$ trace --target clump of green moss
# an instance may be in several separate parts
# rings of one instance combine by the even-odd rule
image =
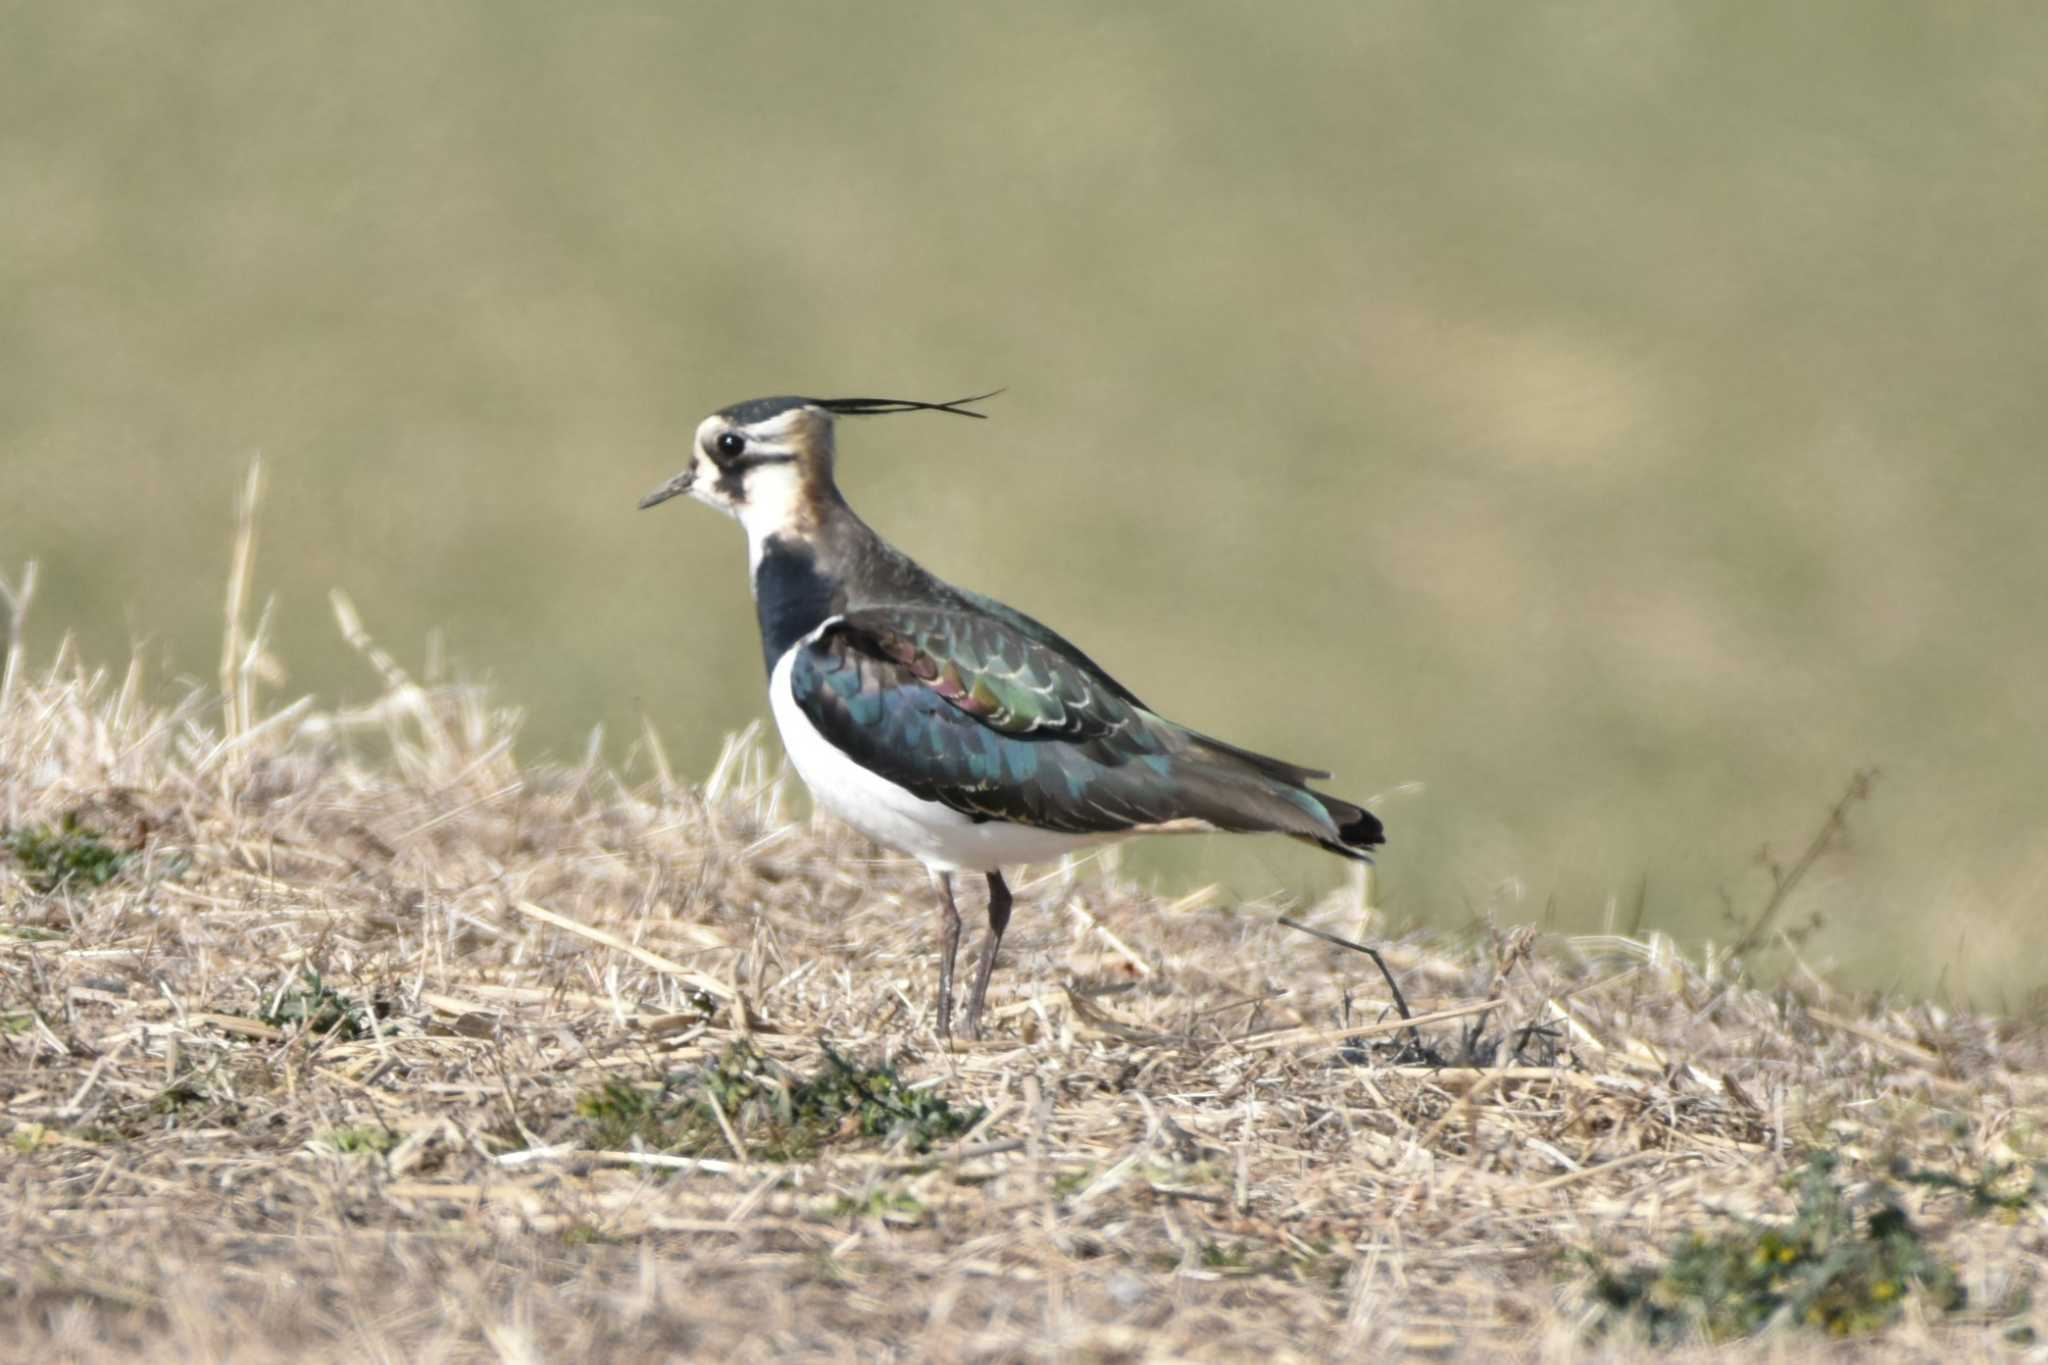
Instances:
[[[750,1158],[773,1161],[805,1160],[832,1143],[867,1140],[920,1152],[967,1132],[983,1117],[981,1108],[960,1109],[934,1090],[907,1087],[891,1065],[858,1065],[825,1048],[823,1066],[814,1076],[798,1076],[746,1043],[736,1043],[710,1065],[667,1081],[656,1091],[614,1080],[579,1100],[576,1111],[590,1125],[591,1141],[609,1150],[636,1142],[647,1149],[692,1156],[730,1155],[728,1129]]]
[[[45,825],[14,828],[0,835],[0,847],[20,866],[31,886],[39,893],[48,895],[66,888],[97,888],[110,883],[134,856],[113,846],[80,823],[76,814],[67,814],[57,827]]]
[[[1606,1310],[1605,1320],[1634,1319],[1660,1344],[1702,1336],[1717,1342],[1750,1335],[1776,1324],[1804,1325],[1838,1336],[1866,1335],[1898,1318],[1906,1294],[1916,1286],[1929,1308],[1948,1313],[1963,1308],[1966,1295],[1955,1267],[1930,1251],[1888,1185],[1879,1182],[1861,1202],[1863,1211],[1842,1191],[1833,1155],[1816,1152],[1788,1181],[1799,1197],[1794,1219],[1785,1227],[1749,1223],[1718,1235],[1694,1234],[1677,1244],[1663,1264],[1597,1272],[1594,1291]]]

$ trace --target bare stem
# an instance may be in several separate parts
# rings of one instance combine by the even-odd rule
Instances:
[[[13,694],[23,659],[27,614],[35,591],[39,564],[32,559],[25,564],[19,585],[12,585],[0,577],[0,600],[4,600],[9,618],[8,646],[3,667],[0,667],[0,712],[4,712]]]
[[[238,522],[225,603],[225,626],[220,672],[223,712],[224,738],[232,739],[242,734],[252,721],[253,699],[248,683],[249,677],[247,639],[243,623],[253,571],[256,537],[256,515],[261,493],[262,460],[260,454],[251,459],[238,507]]]
[[[1848,833],[1847,814],[1852,807],[1868,798],[1879,774],[1875,767],[1854,773],[1845,790],[1801,856],[1788,867],[1769,860],[1766,864],[1774,883],[1771,894],[1753,922],[1738,938],[1730,950],[1730,956],[1739,957],[1756,949],[1793,892],[1823,855],[1847,840]]]

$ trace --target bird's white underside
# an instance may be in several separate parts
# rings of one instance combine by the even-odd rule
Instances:
[[[1078,834],[1036,829],[1003,821],[977,822],[937,802],[924,800],[856,763],[821,734],[797,705],[790,679],[794,656],[809,641],[801,642],[777,661],[769,685],[771,708],[788,757],[820,806],[878,842],[916,858],[935,871],[995,871],[1002,867],[1051,861],[1075,850],[1110,841],[1120,835]]]

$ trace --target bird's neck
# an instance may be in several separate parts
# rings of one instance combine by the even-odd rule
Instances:
[[[754,548],[752,581],[766,668],[771,675],[782,656],[844,605],[843,585],[820,560],[818,544],[804,538],[772,534]]]
[[[769,672],[785,652],[833,615],[859,607],[923,602],[951,591],[872,530],[833,490],[829,498],[814,503],[807,519],[774,527],[757,536],[749,525],[752,588]]]
[[[744,484],[744,500],[728,509],[740,522],[748,538],[750,566],[757,571],[770,540],[811,540],[836,511],[846,511],[843,499],[828,477],[822,478],[799,463],[761,466],[753,471]]]

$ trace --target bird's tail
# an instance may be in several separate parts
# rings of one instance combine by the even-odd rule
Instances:
[[[1337,839],[1320,838],[1315,840],[1318,845],[1341,856],[1364,862],[1373,862],[1371,850],[1385,843],[1383,823],[1370,812],[1350,802],[1316,792],[1308,792],[1321,805],[1337,828]]]
[[[1262,827],[1294,836],[1352,860],[1372,862],[1371,849],[1386,842],[1381,820],[1357,804],[1310,789],[1307,782],[1327,778],[1328,773],[1266,756],[1198,734],[1191,735],[1197,744],[1219,758],[1221,767],[1230,773],[1241,800],[1254,789],[1258,795],[1246,805],[1263,811],[1269,822]]]

